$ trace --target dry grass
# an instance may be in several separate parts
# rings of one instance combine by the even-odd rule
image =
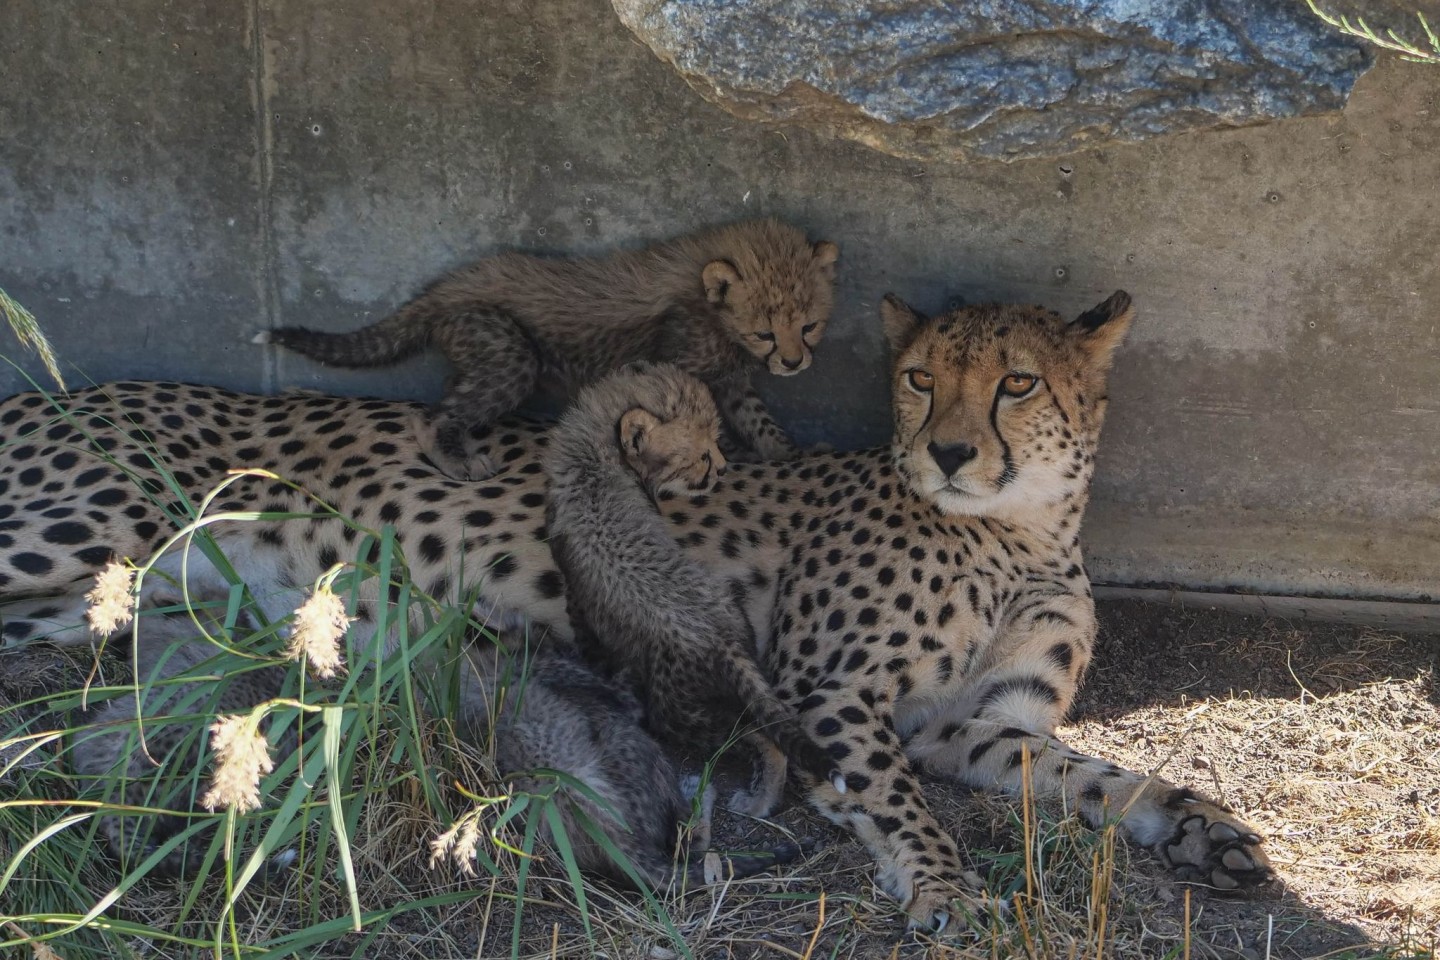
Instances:
[[[907,935],[894,906],[873,887],[873,869],[855,840],[796,805],[768,824],[721,816],[716,843],[733,848],[765,847],[788,835],[819,841],[818,852],[783,873],[661,899],[659,912],[637,894],[589,885],[588,931],[562,863],[552,852],[529,860],[492,845],[498,875],[467,878],[451,867],[430,868],[428,843],[441,831],[413,777],[396,775],[369,789],[354,832],[354,864],[364,911],[384,911],[432,898],[451,899],[368,921],[360,933],[348,930],[349,895],[336,869],[308,870],[240,896],[236,911],[236,942],[255,945],[334,919],[334,929],[295,954],[318,957],[605,957],[826,958],[1211,958],[1423,956],[1440,935],[1440,705],[1434,678],[1438,642],[1129,603],[1102,605],[1103,643],[1069,736],[1076,746],[1146,770],[1164,761],[1166,776],[1221,795],[1261,827],[1285,885],[1258,899],[1225,899],[1172,882],[1152,857],[1049,811],[930,783],[926,794],[997,892],[1015,894],[1010,918],[978,918],[968,933],[940,938]],[[461,793],[492,795],[501,789],[485,757],[456,745],[444,725],[431,725],[434,756],[448,757],[446,805],[457,815],[471,804]],[[121,921],[174,930],[186,888],[148,880],[133,888],[109,915]],[[208,955],[211,950],[131,937],[123,943],[145,957]],[[95,862],[83,874],[97,896],[115,882],[109,865]],[[59,957],[102,955],[81,940],[50,942]],[[194,918],[179,930],[200,943],[214,938],[214,929]],[[522,866],[528,876],[518,935],[513,895]],[[191,917],[211,916],[224,895],[208,891]],[[523,827],[512,820],[500,837],[510,847],[523,845]],[[377,741],[370,750],[383,760],[393,745]]]

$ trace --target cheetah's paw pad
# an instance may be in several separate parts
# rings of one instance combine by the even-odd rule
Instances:
[[[1171,838],[1156,845],[1158,852],[1182,881],[1206,884],[1221,891],[1255,887],[1268,881],[1274,875],[1268,859],[1259,848],[1262,839],[1245,824],[1227,815],[1217,807],[1205,803],[1206,810],[1195,812],[1181,821]]]

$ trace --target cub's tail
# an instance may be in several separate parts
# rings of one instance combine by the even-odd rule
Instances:
[[[418,352],[428,344],[432,327],[442,316],[413,304],[367,327],[343,333],[323,332],[301,327],[283,327],[257,334],[251,342],[277,344],[323,364],[351,368],[382,366],[400,361]]]
[[[716,852],[714,857],[694,851],[685,864],[675,866],[672,882],[678,884],[683,882],[687,888],[693,889],[713,883],[745,878],[794,861],[800,857],[805,850],[801,845],[786,841],[759,852],[722,854]],[[714,870],[707,870],[707,859]]]
[[[613,815],[590,800],[573,796],[559,808],[571,846],[582,871],[598,873],[627,886],[635,886],[636,875],[653,890],[697,889],[712,883],[748,877],[794,861],[814,846],[813,841],[782,842],[768,848],[744,853],[723,854],[704,851],[698,830],[683,859],[679,862],[659,844],[647,842],[613,819]],[[584,808],[594,823],[600,825],[610,843],[602,845],[588,836],[576,815],[577,808]],[[628,864],[628,870],[612,854],[619,850]],[[703,844],[709,844],[707,825]]]
[[[840,793],[846,793],[846,782],[834,758],[805,732],[795,711],[779,700],[754,659],[741,649],[731,649],[722,659],[722,670],[734,693],[745,706],[748,718],[761,726],[760,732],[776,744],[792,764],[815,779],[828,782]]]

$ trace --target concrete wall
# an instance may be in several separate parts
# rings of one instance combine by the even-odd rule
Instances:
[[[1440,572],[1440,386],[1436,305],[1440,300],[1440,70],[1387,60],[1361,82],[1345,115],[1084,152],[1058,161],[948,166],[910,163],[792,129],[752,127],[706,104],[625,32],[604,0],[355,1],[13,0],[0,7],[0,285],[36,311],[78,378],[171,377],[267,391],[296,384],[343,392],[435,397],[441,375],[434,361],[364,375],[324,369],[247,343],[256,328],[288,322],[347,329],[379,316],[439,271],[501,247],[593,252],[752,214],[779,214],[843,245],[839,307],[815,369],[800,378],[760,384],[798,436],[860,446],[888,435],[885,365],[874,303],[889,289],[932,311],[954,298],[1034,300],[1075,313],[1123,286],[1143,311],[1114,379],[1112,414],[1088,530],[1094,577],[1107,582],[1429,600]],[[0,389],[11,393],[25,381],[6,368]]]

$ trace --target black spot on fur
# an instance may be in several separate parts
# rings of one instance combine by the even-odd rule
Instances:
[[[543,599],[555,599],[562,595],[564,588],[563,579],[557,570],[547,570],[536,579],[536,589]]]
[[[420,554],[425,561],[431,563],[438,563],[444,557],[446,546],[442,538],[433,534],[428,534],[420,541]]]
[[[514,573],[518,565],[513,555],[507,554],[500,558],[488,568],[488,575],[497,580],[505,580]]]
[[[28,552],[23,552],[12,556],[11,561],[12,565],[21,572],[35,576],[40,576],[49,572],[53,567],[53,562],[48,558],[39,554]]]
[[[94,535],[90,527],[82,523],[71,521],[52,524],[44,530],[42,536],[46,542],[59,545],[72,545],[82,543],[92,539]]]

